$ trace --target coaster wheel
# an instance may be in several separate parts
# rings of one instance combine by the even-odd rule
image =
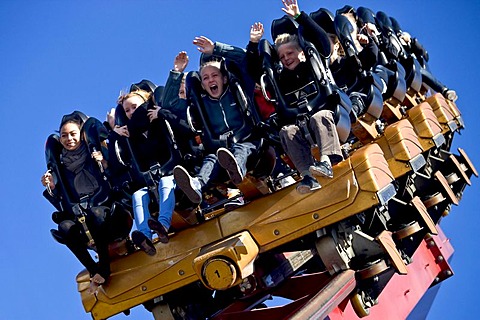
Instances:
[[[355,293],[350,299],[350,301],[354,310],[356,314],[359,318],[367,317],[369,314],[369,308],[365,302],[364,301],[360,293]]]
[[[389,268],[389,267],[386,262],[382,259],[377,260],[370,263],[363,269],[357,271],[357,274],[361,280],[363,280],[371,278],[383,272]]]
[[[406,238],[422,230],[422,228],[418,222],[414,221],[413,221],[401,229],[396,231],[393,233],[393,237],[397,240],[401,240]]]

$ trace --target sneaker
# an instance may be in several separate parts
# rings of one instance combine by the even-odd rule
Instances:
[[[150,229],[157,233],[159,241],[163,243],[168,243],[169,240],[168,235],[168,231],[160,222],[155,219],[151,218],[149,218],[148,222],[147,222]]]
[[[306,175],[298,185],[296,188],[297,192],[301,194],[306,194],[319,189],[321,188],[321,186],[316,179],[308,175]]]
[[[134,230],[136,231],[133,231],[131,237],[134,244],[147,254],[147,255],[152,256],[156,254],[156,249],[153,244],[151,240],[144,234],[138,230]]]
[[[333,178],[333,173],[332,166],[327,162],[323,161],[321,162],[320,162],[315,165],[309,167],[309,170],[312,175],[317,176],[325,177],[329,178]]]
[[[224,204],[224,207],[226,211],[230,211],[235,210],[235,209],[244,205],[245,205],[245,203],[244,198],[240,196],[229,201]]]
[[[219,164],[227,171],[231,181],[233,184],[237,185],[241,183],[243,179],[243,176],[236,160],[234,156],[228,149],[224,148],[219,148],[217,151],[217,155]]]
[[[174,178],[176,182],[180,189],[184,192],[191,202],[198,204],[202,201],[201,185],[197,178],[192,178],[186,169],[181,166],[175,166],[173,172]]]

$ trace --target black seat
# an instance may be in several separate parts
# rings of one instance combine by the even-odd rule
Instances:
[[[349,138],[351,125],[349,114],[351,110],[351,102],[345,92],[341,90],[334,85],[333,80],[329,74],[327,66],[331,48],[329,39],[316,39],[317,46],[321,47],[319,50],[309,41],[303,36],[303,28],[293,29],[294,24],[286,17],[275,20],[272,24],[272,35],[277,35],[282,33],[286,30],[290,30],[290,34],[297,34],[299,38],[299,43],[303,50],[314,75],[316,91],[316,95],[307,105],[292,108],[286,103],[284,94],[281,92],[278,83],[278,78],[280,71],[277,66],[280,65],[279,60],[274,47],[266,40],[261,40],[259,46],[260,56],[261,56],[265,82],[273,89],[277,103],[277,109],[280,119],[294,119],[301,114],[313,114],[320,110],[325,109],[333,111],[338,134],[341,142],[345,142]]]
[[[145,79],[144,79],[140,81],[140,82],[132,84],[130,87],[129,92],[135,91],[138,90],[143,90],[151,93],[155,93],[154,92],[157,87],[154,83],[149,80]]]
[[[289,34],[297,34],[298,32],[298,23],[290,17],[286,15],[282,17],[277,19],[272,20],[271,29],[272,40],[275,41],[275,40],[278,36],[278,35],[286,33]]]
[[[135,158],[132,147],[128,138],[122,137],[117,137],[115,144],[115,153],[119,162],[126,166],[130,171],[134,180],[141,179],[139,180],[151,179],[148,177],[152,174],[162,176],[172,174],[174,166],[182,162],[183,156],[177,145],[172,129],[168,121],[162,118],[158,118],[159,130],[158,135],[163,138],[164,146],[162,153],[168,155],[164,158],[167,160],[148,170],[143,170],[139,167],[138,162]],[[122,105],[117,105],[115,115],[117,125],[122,126],[126,125],[128,121],[123,108]],[[139,108],[135,112],[132,117],[141,117],[146,118],[147,108]],[[141,184],[146,181],[140,181]]]
[[[333,34],[335,33],[334,20],[334,16],[328,9],[324,8],[319,8],[318,10],[311,13],[310,12],[310,17],[320,26],[328,33]]]
[[[80,199],[76,199],[63,170],[61,155],[63,148],[60,142],[58,134],[51,134],[47,139],[45,146],[45,155],[47,166],[54,178],[55,184],[55,190],[45,190],[44,196],[58,211],[51,216],[54,222],[58,223],[66,219],[76,221],[81,221],[82,217],[86,217],[96,211],[102,211],[115,224],[115,228],[107,228],[109,240],[112,241],[127,237],[132,226],[133,222],[131,214],[128,209],[123,198],[123,194],[115,192],[112,188],[104,170],[100,163],[96,166],[93,166],[95,176],[99,186],[94,194],[85,196]],[[88,118],[81,112],[75,111],[72,115],[84,121],[81,128],[81,138],[85,143],[89,153],[96,151],[101,151],[106,159],[108,159],[107,153],[106,140],[109,134],[102,122],[94,118]],[[52,233],[54,239],[61,243],[65,243],[64,239],[61,239],[61,234],[54,230]],[[84,232],[88,232],[88,226],[82,223]]]

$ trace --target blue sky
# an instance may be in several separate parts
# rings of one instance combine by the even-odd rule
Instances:
[[[144,78],[164,85],[175,54],[185,49],[190,57],[189,71],[197,68],[199,55],[191,42],[196,35],[204,35],[212,39],[243,47],[247,44],[250,25],[259,20],[266,25],[268,40],[271,20],[283,16],[281,0],[253,0],[235,1],[223,0],[149,1],[143,0],[87,1],[48,0],[42,1],[0,0],[0,134],[2,140],[0,206],[4,226],[0,236],[2,245],[0,264],[3,292],[0,301],[0,319],[91,319],[84,311],[76,288],[75,277],[82,267],[67,248],[54,242],[48,230],[56,225],[49,219],[53,209],[41,195],[40,177],[45,171],[44,144],[48,135],[57,129],[61,116],[76,109],[103,120],[107,110],[114,106],[119,91]],[[464,116],[467,129],[454,140],[454,149],[463,147],[480,170],[480,156],[478,150],[478,87],[479,61],[475,56],[480,49],[475,35],[479,26],[480,4],[472,1],[409,1],[348,1],[353,6],[364,6],[383,11],[395,17],[406,31],[419,38],[430,53],[430,67],[439,79],[457,91],[460,98],[457,103]],[[477,200],[480,193],[480,182],[473,178],[473,186],[467,189],[461,202],[440,224],[456,249],[452,263],[455,275],[443,283],[428,319],[476,319],[479,313],[478,292],[480,276],[477,270],[478,232],[479,218]],[[300,0],[300,8],[309,13],[323,6],[333,11],[346,3],[337,1]],[[149,319],[144,307],[136,307],[128,318],[120,314],[113,319]]]

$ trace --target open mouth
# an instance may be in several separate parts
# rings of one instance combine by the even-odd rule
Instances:
[[[218,86],[215,84],[210,86],[210,90],[212,93],[214,95],[218,94],[218,90],[219,90]]]

